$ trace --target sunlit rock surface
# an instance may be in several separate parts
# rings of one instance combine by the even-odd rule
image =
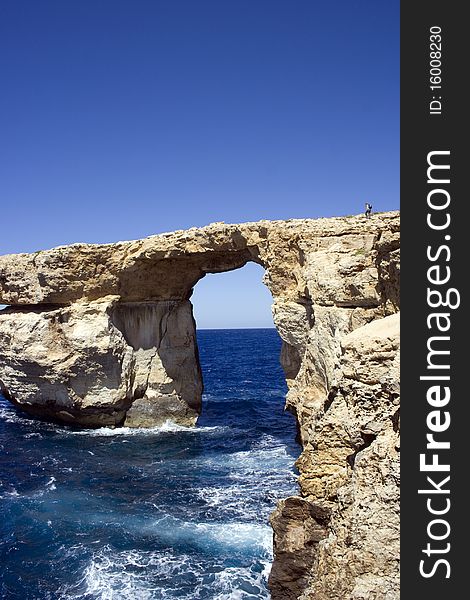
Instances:
[[[194,286],[205,274],[234,270],[253,260],[265,268],[265,282],[273,296],[273,318],[283,341],[281,359],[289,388],[286,405],[297,417],[303,450],[298,462],[301,499],[286,499],[273,516],[276,555],[270,580],[273,599],[356,599],[392,600],[398,598],[398,466],[399,390],[398,386],[399,302],[399,213],[383,213],[366,220],[363,216],[310,220],[269,221],[232,225],[216,223],[203,228],[164,234],[136,241],[102,245],[77,244],[34,253],[0,257],[0,302],[11,306],[0,312],[0,389],[13,403],[30,413],[83,426],[122,425],[150,427],[170,419],[181,424],[195,424],[201,405],[202,384],[190,298]]]

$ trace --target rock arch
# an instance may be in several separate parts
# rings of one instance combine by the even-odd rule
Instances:
[[[194,286],[203,275],[236,269],[253,260],[266,268],[265,282],[272,294],[274,322],[283,341],[281,357],[289,389],[286,405],[297,417],[303,449],[299,462],[301,497],[283,501],[272,518],[276,556],[270,582],[273,599],[398,598],[398,378],[399,214],[385,213],[371,216],[309,220],[265,221],[235,225],[216,223],[204,228],[164,234],[137,241],[103,245],[76,244],[36,253],[0,257],[0,302],[10,305],[0,313],[0,390],[23,410],[46,417],[87,426],[113,425],[150,426],[169,418],[185,425],[195,424],[200,407],[202,387],[190,297]],[[384,531],[379,540],[375,533],[382,523]]]

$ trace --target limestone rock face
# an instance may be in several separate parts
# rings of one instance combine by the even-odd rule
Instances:
[[[398,600],[398,406],[399,214],[383,213],[366,220],[363,216],[312,220],[266,221],[233,225],[218,223],[202,228],[159,235],[137,241],[103,245],[76,244],[30,254],[0,256],[0,302],[11,306],[0,312],[0,389],[13,403],[31,413],[82,426],[123,425],[148,428],[169,419],[184,425],[194,424],[200,411],[202,384],[190,298],[194,286],[205,274],[234,270],[253,260],[265,268],[264,281],[273,295],[273,319],[283,341],[281,359],[289,389],[285,406],[296,415],[303,451],[298,461],[300,495],[281,502],[273,516],[275,558],[270,580],[272,600],[341,600]]]
[[[77,302],[68,307],[55,307],[4,309],[0,317],[1,376],[0,387],[4,394],[29,413],[84,426],[151,426],[160,424],[170,418],[179,424],[190,425],[195,424],[200,408],[202,385],[197,357],[192,307],[188,301],[166,301],[132,304],[122,304],[113,296],[89,302]]]
[[[329,400],[316,417],[309,440],[299,461],[302,491],[314,505],[331,511],[329,534],[318,544],[318,552],[302,600],[345,598],[358,599],[376,598],[391,600],[399,597],[398,559],[399,553],[399,334],[399,315],[395,314],[362,326],[344,337],[341,344],[343,353],[335,373],[335,378]]]

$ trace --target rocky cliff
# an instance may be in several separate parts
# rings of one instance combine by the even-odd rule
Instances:
[[[10,306],[0,312],[0,389],[14,404],[33,414],[85,426],[117,425],[152,426],[169,419],[182,424],[194,424],[200,411],[202,387],[190,297],[194,286],[205,274],[234,270],[253,260],[265,268],[265,282],[273,296],[273,319],[283,341],[281,357],[289,389],[286,406],[296,415],[303,451],[298,461],[300,496],[281,501],[272,517],[276,553],[270,581],[273,600],[398,599],[399,391],[398,387],[399,303],[399,214],[386,212],[369,218],[351,217],[312,220],[266,221],[236,225],[217,223],[204,228],[159,235],[137,241],[103,245],[76,244],[41,252],[0,257],[0,302]]]

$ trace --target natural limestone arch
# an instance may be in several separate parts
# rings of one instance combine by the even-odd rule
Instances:
[[[265,267],[265,282],[272,294],[274,323],[283,341],[281,358],[289,388],[286,405],[297,417],[303,450],[299,463],[301,496],[281,502],[273,518],[276,557],[270,580],[273,599],[398,598],[398,368],[399,214],[387,213],[372,216],[310,220],[266,221],[236,225],[217,223],[204,228],[164,234],[137,241],[103,245],[76,244],[42,252],[0,257],[0,301],[11,306],[0,312],[0,390],[18,406],[31,413],[84,426],[117,425],[150,426],[168,419],[187,425],[195,424],[200,407],[202,387],[190,297],[195,284],[207,273],[230,271],[253,261]],[[385,526],[382,537],[375,539],[379,524]]]

